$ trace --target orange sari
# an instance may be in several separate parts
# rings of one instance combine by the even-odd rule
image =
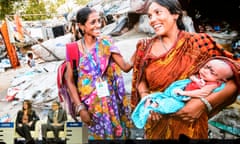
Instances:
[[[136,106],[140,99],[137,89],[138,84],[144,75],[147,82],[150,92],[163,91],[174,81],[187,78],[197,67],[199,63],[206,60],[210,57],[221,55],[233,58],[231,54],[219,45],[215,43],[213,39],[206,34],[192,34],[182,31],[181,31],[179,35],[177,43],[172,47],[168,53],[163,56],[159,57],[154,57],[148,53],[152,42],[154,38],[150,39],[143,39],[138,42],[137,47],[136,58],[133,71],[132,94],[131,99],[131,103],[132,111]],[[178,139],[180,134],[185,134],[191,138],[204,139],[208,138],[208,117],[207,113],[203,113],[199,119],[193,123],[187,123],[184,121],[171,117],[163,116],[163,118],[157,122],[148,121],[145,127],[145,133],[147,139]]]

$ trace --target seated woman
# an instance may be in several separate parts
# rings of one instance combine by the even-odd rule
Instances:
[[[33,144],[35,143],[31,135],[30,131],[35,129],[35,124],[38,119],[39,121],[39,118],[34,110],[32,110],[32,104],[30,100],[24,100],[22,110],[19,110],[17,114],[16,122],[16,131],[18,134],[26,139],[26,144]]]
[[[142,99],[134,110],[132,114],[132,119],[137,128],[143,128],[147,120],[150,111],[154,111],[163,114],[169,114],[174,113],[181,109],[190,98],[200,98],[201,101],[206,104],[208,110],[211,111],[212,108],[210,104],[206,101],[204,97],[208,96],[211,92],[215,92],[219,91],[224,88],[225,84],[227,80],[237,76],[234,72],[235,67],[240,67],[240,64],[236,63],[232,63],[230,59],[218,56],[218,57],[208,59],[207,62],[204,63],[196,74],[191,75],[189,79],[179,80],[173,83],[163,92],[157,92],[150,94]]]

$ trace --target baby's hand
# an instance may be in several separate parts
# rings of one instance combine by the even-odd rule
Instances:
[[[154,102],[150,105],[153,107],[157,108],[158,107],[158,103],[156,102]]]
[[[147,106],[151,105],[152,101],[150,98],[147,98],[145,102],[144,107],[149,107]]]
[[[178,95],[183,95],[183,90],[181,89],[174,89],[174,93]]]
[[[198,76],[193,75],[191,77],[190,75],[190,80],[191,80],[199,85],[199,87],[203,87],[205,85],[205,81],[203,79],[196,77]]]
[[[195,82],[199,80],[195,75],[192,75],[188,78],[191,80]]]

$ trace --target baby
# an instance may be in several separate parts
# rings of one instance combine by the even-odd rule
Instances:
[[[176,89],[175,92],[176,93],[180,95],[183,95],[193,97],[200,97],[209,95],[212,91],[213,90],[218,87],[222,85],[221,84],[225,82],[233,76],[233,72],[231,68],[227,63],[222,60],[218,59],[213,59],[206,63],[199,71],[198,75],[194,75],[190,76],[190,78],[191,82],[187,84],[187,86],[183,89],[185,90],[180,89]]]

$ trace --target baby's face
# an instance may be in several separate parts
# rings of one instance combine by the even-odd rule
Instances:
[[[199,73],[201,78],[206,81],[221,81],[226,80],[229,76],[231,72],[231,68],[225,63],[219,60],[210,60],[212,61],[208,61],[200,70]]]

